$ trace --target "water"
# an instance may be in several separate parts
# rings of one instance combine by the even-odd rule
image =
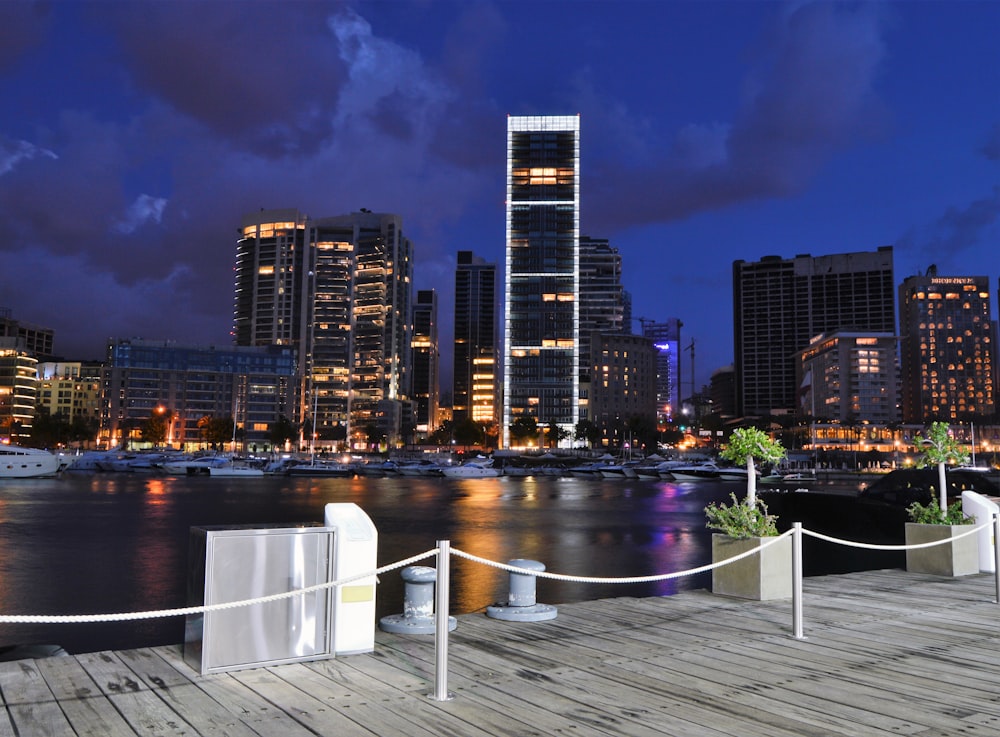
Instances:
[[[726,498],[741,485],[715,482],[703,484],[563,478],[509,478],[458,480],[438,478],[326,479],[267,477],[261,479],[181,478],[125,474],[67,474],[57,479],[0,482],[0,613],[52,615],[150,611],[187,606],[188,534],[191,526],[322,522],[325,503],[355,502],[371,517],[379,533],[379,567],[434,549],[437,540],[450,540],[453,548],[501,562],[516,558],[539,559],[553,572],[592,577],[633,577],[687,570],[710,562],[711,533],[705,527],[704,505]],[[0,644],[55,643],[74,653],[181,643],[183,639],[183,617],[120,623],[32,625],[0,625]],[[711,586],[709,573],[649,584],[578,584],[538,580],[538,602],[552,604],[609,597],[662,595]],[[452,557],[452,613],[469,613],[506,599],[507,573]],[[402,612],[403,585],[397,570],[382,576],[377,596],[378,616]]]

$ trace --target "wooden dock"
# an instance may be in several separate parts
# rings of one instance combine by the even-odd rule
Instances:
[[[561,606],[555,621],[526,624],[499,622],[478,614],[462,615],[450,640],[449,701],[434,701],[434,637],[377,634],[375,653],[200,677],[182,661],[180,646],[0,663],[0,687],[5,709],[0,718],[0,736],[34,737],[43,735],[276,737],[335,736],[477,737],[544,735],[735,737],[1000,735],[1000,615],[991,574],[952,580],[892,570],[805,579],[804,640],[793,639],[791,602],[743,602],[694,591],[663,598],[620,598]]]

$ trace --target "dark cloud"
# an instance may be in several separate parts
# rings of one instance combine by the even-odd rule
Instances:
[[[878,6],[807,2],[790,10],[762,43],[745,83],[741,107],[732,122],[690,125],[680,130],[664,154],[654,155],[642,166],[620,169],[620,161],[610,157],[596,163],[595,194],[589,199],[593,221],[604,228],[681,219],[699,212],[757,199],[786,196],[800,192],[834,152],[875,131],[882,114],[874,86],[884,50],[880,34],[882,19]]]
[[[987,242],[995,243],[1000,233],[994,228],[1000,221],[1000,186],[996,186],[990,194],[963,207],[950,207],[932,223],[926,227],[910,230],[898,240],[896,246],[900,252],[924,257],[929,262],[934,261],[945,267],[967,273],[975,272],[984,267],[968,263],[967,255],[970,250]],[[991,265],[990,272],[996,266]]]
[[[993,127],[989,134],[988,138],[981,151],[988,159],[995,161],[1000,161],[1000,123],[996,123]]]
[[[333,114],[347,73],[335,39],[327,25],[328,15],[341,11],[341,2],[274,2],[265,0],[257,2],[198,2],[196,14],[188,2],[99,3],[92,11],[115,32],[132,79],[141,92],[150,93],[211,129],[216,135],[264,156],[313,154],[332,134]]]
[[[44,38],[51,20],[51,3],[33,0],[3,0],[0,4],[0,28],[2,28],[2,41],[0,41],[0,72],[6,71],[27,51],[38,45]]]

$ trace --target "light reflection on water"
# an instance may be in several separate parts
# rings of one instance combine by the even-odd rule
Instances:
[[[386,565],[434,548],[437,540],[449,540],[453,548],[501,562],[516,558],[540,560],[550,572],[592,577],[635,577],[686,570],[710,562],[710,538],[703,512],[706,503],[725,499],[740,483],[675,484],[666,482],[541,477],[464,480],[407,478],[381,479],[315,479],[278,477],[259,479],[178,478],[120,474],[66,475],[61,479],[0,482],[0,612],[7,614],[76,614],[156,610],[187,606],[185,586],[190,526],[322,522],[325,503],[356,502],[372,519],[379,533],[378,565]],[[180,643],[184,637],[182,618],[95,625],[0,625],[0,645],[54,641],[75,652]],[[538,580],[538,601],[550,604],[618,596],[651,596],[710,586],[708,574],[649,584],[588,584]],[[452,557],[452,613],[473,612],[507,598],[507,573]],[[378,591],[378,616],[402,612],[403,585],[397,571],[384,575]]]

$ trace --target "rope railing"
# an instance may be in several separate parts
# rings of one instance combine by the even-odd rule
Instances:
[[[566,582],[596,584],[635,584],[662,581],[708,572],[753,556],[791,535],[793,544],[793,576],[792,599],[794,637],[802,640],[802,536],[806,535],[831,543],[863,549],[893,551],[922,549],[950,543],[992,527],[994,540],[1000,540],[1000,515],[994,515],[992,521],[972,526],[958,534],[931,542],[906,545],[871,544],[841,539],[805,529],[797,522],[788,532],[762,539],[759,545],[737,555],[705,565],[681,571],[637,577],[593,577],[563,574],[525,568],[481,557],[451,547],[448,540],[439,540],[435,548],[382,567],[340,579],[280,593],[250,599],[198,606],[143,612],[75,615],[0,615],[0,624],[48,624],[114,622],[193,615],[256,605],[309,594],[382,575],[432,557],[437,557],[437,585],[435,605],[435,690],[431,698],[444,701],[452,698],[447,690],[448,629],[450,574],[450,560],[452,556],[511,573]],[[1000,605],[1000,546],[994,545],[994,553],[997,602]]]

